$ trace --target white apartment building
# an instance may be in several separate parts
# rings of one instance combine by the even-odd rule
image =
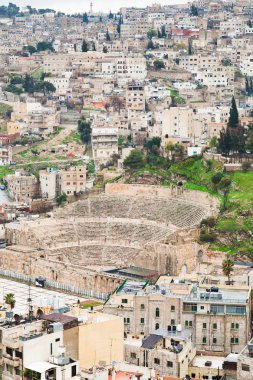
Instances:
[[[187,107],[171,107],[163,111],[162,126],[162,145],[165,146],[167,141],[169,141],[171,138],[181,140],[187,140],[187,141],[191,140],[193,133],[193,128],[194,124],[193,117],[193,110]]]
[[[242,59],[241,58],[240,64],[240,68],[243,74],[249,76],[249,77],[253,76],[253,55],[249,55],[249,56]]]

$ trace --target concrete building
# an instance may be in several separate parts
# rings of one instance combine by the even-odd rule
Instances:
[[[41,170],[39,174],[40,174],[40,182],[41,194],[43,198],[52,199],[54,199],[57,195],[57,170],[50,168],[46,169],[48,170]]]
[[[96,122],[95,125],[92,129],[92,136],[91,138],[93,155],[94,159],[109,160],[113,154],[118,154],[118,128],[112,127],[107,123],[103,123],[99,125]]]
[[[83,166],[75,166],[68,168],[59,171],[56,178],[56,185],[57,193],[60,194],[64,193],[68,195],[75,195],[84,192],[86,188],[86,167],[85,165]]]
[[[168,330],[158,329],[143,339],[142,338],[144,337],[136,335],[133,339],[130,335],[125,340],[125,360],[132,364],[140,365],[145,367],[154,368],[160,375],[164,375],[182,378],[188,373],[188,363],[194,358],[196,351],[191,340],[191,331],[186,329],[182,330],[180,325],[178,327],[178,331],[170,332]]]
[[[237,380],[250,380],[252,379],[253,367],[253,340],[252,340],[248,342],[248,343],[243,349],[240,353],[238,357],[237,372]]]
[[[21,171],[16,171],[15,174],[7,174],[4,178],[9,196],[16,201],[21,202],[29,202],[30,200],[38,198],[40,195],[39,181],[33,174],[29,174]]]
[[[192,338],[197,350],[203,352],[222,352],[228,354],[232,352],[239,353],[247,342],[250,335],[250,289],[246,286],[237,286],[221,285],[214,287],[207,285],[203,279],[198,285],[198,281],[186,277],[176,278],[162,276],[154,287],[149,287],[131,290],[131,286],[120,289],[115,294],[111,296],[105,307],[106,312],[122,316],[124,320],[126,333],[147,335],[160,327],[169,331],[176,331],[178,324],[192,331]]]

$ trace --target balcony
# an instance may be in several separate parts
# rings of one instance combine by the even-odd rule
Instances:
[[[13,367],[19,367],[20,365],[20,359],[15,357],[11,357],[11,356],[7,354],[3,354],[3,363],[7,365],[9,365]]]
[[[3,337],[3,345],[7,347],[9,347],[13,349],[18,349],[19,347],[19,337],[15,336],[16,337]]]

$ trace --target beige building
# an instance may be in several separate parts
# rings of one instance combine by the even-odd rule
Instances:
[[[56,190],[58,194],[60,194],[64,193],[68,195],[73,195],[78,194],[85,191],[86,187],[86,167],[85,165],[83,166],[76,166],[68,168],[64,170],[60,170],[56,178]]]
[[[250,380],[252,379],[253,369],[253,340],[251,340],[244,348],[240,353],[238,357],[237,370],[237,380]]]
[[[92,130],[92,136],[91,140],[92,144],[93,157],[96,159],[100,159],[104,161],[109,160],[113,154],[118,154],[118,128],[109,126],[106,122],[99,125],[96,123]]]
[[[83,323],[79,323],[79,341],[78,348],[80,364],[80,368],[87,369],[95,365],[100,365],[102,366],[111,364],[114,361],[119,362],[123,361],[124,356],[123,349],[124,328],[123,319],[112,315],[97,313],[87,313],[83,315]]]
[[[125,333],[147,335],[159,328],[165,329],[169,331],[176,331],[178,325],[192,330],[192,338],[197,350],[203,352],[239,353],[245,345],[249,339],[251,322],[250,313],[250,288],[246,286],[219,285],[219,287],[214,287],[203,282],[198,284],[198,279],[181,278],[161,276],[155,286],[148,286],[144,289],[136,289],[126,285],[111,296],[105,306],[105,311],[123,317],[125,326]]]
[[[40,192],[39,183],[38,179],[32,174],[30,174],[20,171],[16,171],[15,174],[9,174],[4,177],[4,181],[6,182],[7,192],[11,198],[18,202],[27,202],[40,196]]]
[[[194,114],[192,109],[187,107],[171,107],[168,109],[164,109],[162,116],[162,146],[166,146],[167,141],[171,140],[171,138],[179,140],[177,142],[186,141],[191,141],[193,136],[194,122]]]
[[[186,329],[182,330],[180,325],[177,331],[171,332],[161,329],[155,331],[143,339],[143,337],[137,335],[133,338],[131,335],[126,337],[125,344],[125,360],[130,363],[146,367],[153,368],[158,371],[159,375],[164,375],[182,378],[188,373],[188,364],[194,357],[196,353],[196,350],[193,345],[191,338],[191,331]]]

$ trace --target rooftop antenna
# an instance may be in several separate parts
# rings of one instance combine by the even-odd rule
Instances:
[[[31,259],[32,259],[30,254],[29,261],[29,273],[28,290],[28,297],[27,301],[28,305],[28,318],[30,321],[33,315],[33,309],[31,295]]]
[[[90,9],[89,13],[92,14],[93,12],[93,3],[91,1],[90,5]]]

